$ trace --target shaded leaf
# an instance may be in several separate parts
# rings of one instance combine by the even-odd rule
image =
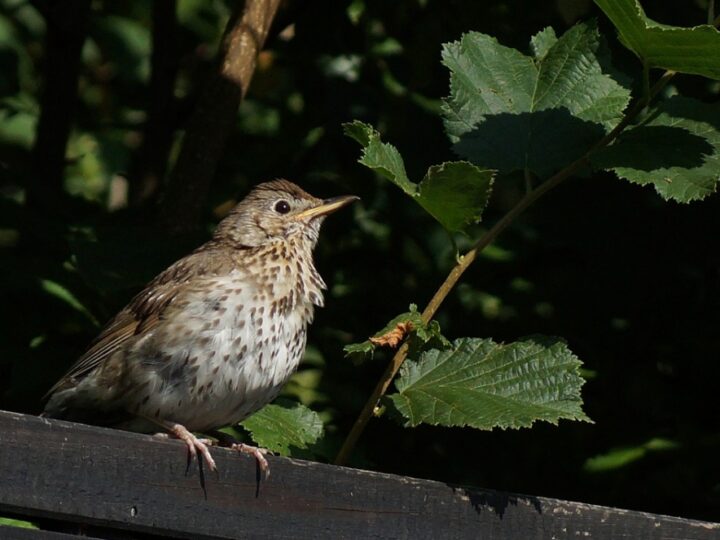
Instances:
[[[554,39],[554,33],[546,29],[533,38],[532,45],[536,58],[529,57],[514,49],[502,46],[492,37],[475,32],[466,33],[460,41],[446,44],[443,49],[443,63],[451,70],[451,90],[443,108],[445,127],[459,155],[483,166],[496,168],[505,173],[526,168],[543,177],[582,155],[606,131],[616,124],[629,100],[629,91],[603,72],[597,56],[599,37],[596,27],[591,24],[580,24],[573,27],[558,39]]]
[[[396,382],[398,392],[388,397],[405,419],[408,426],[416,426],[421,423],[449,426],[469,426],[481,429],[528,427],[540,419],[555,424],[561,419],[590,421],[581,408],[580,390],[584,382],[578,372],[581,363],[561,341],[536,337],[509,344],[498,344],[489,339],[467,338],[456,340],[451,349],[426,351],[418,361],[406,361]]]
[[[244,428],[250,432],[253,439],[258,445],[285,456],[291,455],[294,449],[305,449],[317,441],[323,434],[323,424],[317,413],[299,403],[287,400],[277,399],[274,403],[267,405],[259,411],[240,423]]]
[[[594,0],[617,28],[622,43],[635,53],[651,67],[655,67],[704,76],[720,80],[720,32],[711,25],[704,25],[688,28],[660,24],[648,18],[638,0]]]
[[[417,201],[446,228],[451,231],[462,231],[468,226],[479,221],[490,197],[494,173],[489,170],[482,170],[468,162],[450,162],[439,165],[431,166],[420,184],[420,191]]]
[[[613,145],[595,153],[592,159],[594,167],[612,170],[619,176],[631,182],[642,185],[651,184],[664,199],[685,202],[702,199],[716,190],[720,174],[720,105],[708,104],[687,98],[674,97],[658,105],[657,109],[639,125],[626,131]]]

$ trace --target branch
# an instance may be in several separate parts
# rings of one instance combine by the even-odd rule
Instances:
[[[626,113],[617,126],[601,139],[581,157],[529,192],[488,231],[479,239],[467,253],[462,256],[432,298],[422,313],[422,319],[427,325],[464,272],[472,263],[480,252],[493,242],[520,214],[544,195],[581,169],[589,164],[591,155],[599,149],[603,148],[615,140],[618,136],[646,106],[649,100],[665,87],[676,73],[667,70],[650,90],[648,95],[638,100]],[[335,459],[335,465],[345,464],[380,400],[385,393],[407,356],[409,349],[409,342],[407,339],[396,352],[357,419]]]
[[[263,46],[281,0],[247,0],[240,15],[240,7],[230,19],[218,60],[219,69],[207,83],[188,124],[178,160],[171,175],[160,210],[159,223],[166,231],[177,234],[191,230],[197,227],[205,200],[225,145],[235,123],[237,110],[249,87],[256,65],[257,56]]]
[[[135,206],[148,202],[156,196],[166,172],[168,157],[172,142],[175,107],[174,90],[178,68],[177,46],[178,28],[176,13],[177,0],[159,0],[152,3],[152,49],[148,112],[141,145],[129,175],[130,185],[130,203]]]

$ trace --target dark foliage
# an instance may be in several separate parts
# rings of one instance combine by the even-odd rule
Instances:
[[[342,134],[341,123],[357,118],[377,126],[404,154],[410,177],[419,178],[430,165],[454,158],[439,116],[440,99],[448,93],[448,73],[440,63],[441,45],[472,29],[496,36],[501,43],[526,50],[530,35],[551,24],[560,34],[579,18],[598,17],[617,68],[637,77],[638,63],[616,40],[613,28],[589,2],[528,3],[515,0],[289,1],[282,7],[220,163],[197,232],[171,238],[155,225],[158,199],[203,83],[208,77],[230,9],[224,2],[178,1],[177,24],[153,24],[152,17],[170,16],[147,2],[92,2],[88,25],[60,26],[63,31],[84,34],[76,104],[42,97],[58,58],[46,50],[46,2],[0,1],[0,326],[0,409],[39,413],[42,395],[84,349],[103,323],[157,272],[206,238],[214,223],[257,182],[286,176],[320,197],[354,192],[364,202],[327,222],[317,253],[317,264],[331,290],[311,329],[308,361],[286,391],[325,416],[327,436],[314,450],[317,459],[331,460],[385,365],[383,353],[360,365],[342,357],[343,345],[365,339],[411,303],[426,303],[453,263],[454,251],[446,233],[397,189],[357,164],[358,146]],[[563,336],[586,366],[585,409],[596,424],[538,425],[530,430],[486,432],[428,427],[404,429],[388,418],[373,419],[356,450],[353,465],[448,482],[714,520],[720,510],[720,483],[716,463],[720,444],[716,405],[720,317],[720,198],[689,205],[663,202],[654,191],[599,174],[572,180],[523,215],[468,272],[437,316],[446,336],[490,336],[499,341],[536,333]],[[57,114],[45,120],[62,123],[65,106],[74,110],[60,189],[34,138],[50,108]],[[645,2],[648,15],[666,24],[691,25],[705,22],[705,12],[693,3]],[[170,33],[176,46],[159,60],[166,77],[177,75],[174,93],[161,102],[167,78],[151,74],[152,31]],[[497,186],[484,222],[491,224],[522,195],[523,178]],[[697,77],[679,77],[675,82],[685,95],[717,101],[719,85]],[[143,145],[143,136],[158,141],[156,150]]]

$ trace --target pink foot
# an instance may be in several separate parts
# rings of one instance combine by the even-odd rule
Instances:
[[[208,446],[213,443],[207,439],[200,439],[187,430],[184,426],[180,424],[169,423],[165,426],[173,437],[183,441],[186,445],[189,453],[190,460],[198,458],[198,451],[211,471],[218,471],[215,462],[210,453]]]
[[[252,455],[255,458],[259,468],[264,474],[266,479],[269,477],[270,473],[269,465],[264,455],[269,454],[267,449],[257,447],[238,442],[234,442],[228,447],[239,452]]]
[[[214,430],[208,434],[218,439],[217,440],[217,445],[224,447],[243,453],[252,455],[256,460],[258,466],[261,472],[264,473],[266,479],[269,477],[270,471],[269,465],[265,457],[269,452],[267,449],[257,447],[239,442],[231,436],[222,432]]]

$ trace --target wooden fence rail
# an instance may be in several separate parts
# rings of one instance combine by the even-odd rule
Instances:
[[[197,468],[185,477],[185,450],[181,442],[0,411],[0,515],[35,521],[52,531],[0,527],[0,539],[69,539],[78,537],[151,539],[164,536],[199,539],[238,538],[422,538],[543,539],[621,538],[635,540],[720,540],[720,524],[710,523],[531,496],[457,487],[442,483],[271,456],[272,475],[257,486],[254,459],[222,449],[212,449],[220,474],[207,476],[207,500],[199,484]]]

